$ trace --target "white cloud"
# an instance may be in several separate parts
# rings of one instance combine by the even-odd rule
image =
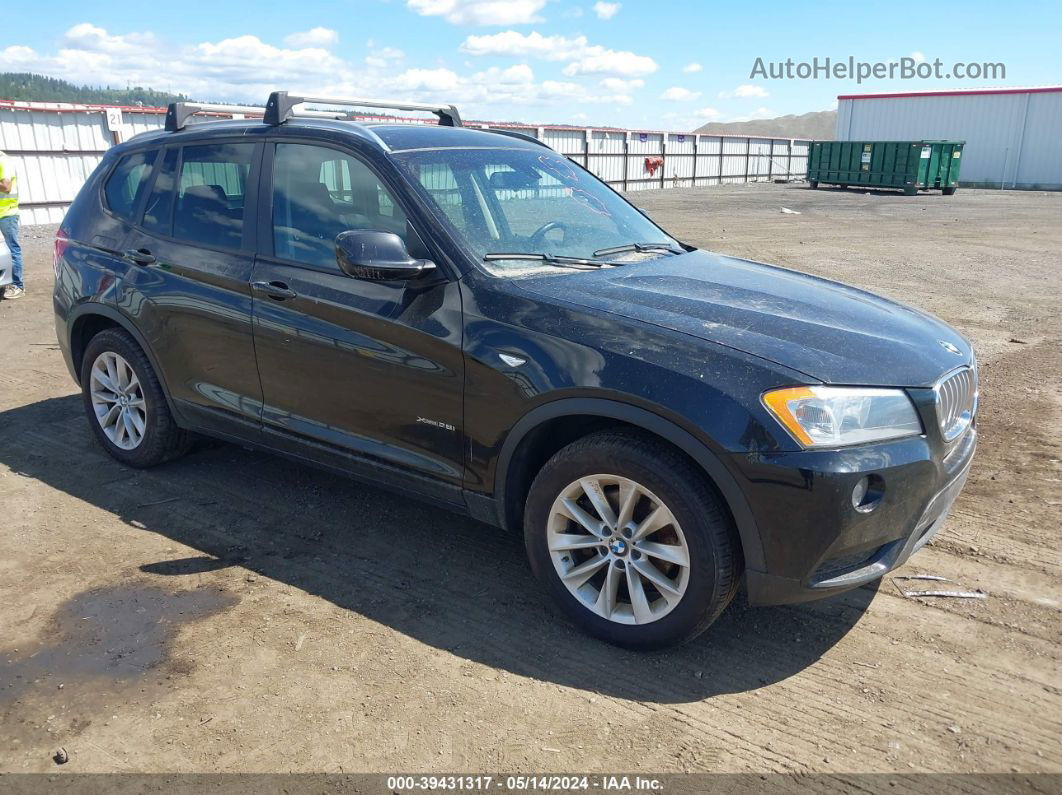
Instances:
[[[545,36],[537,32],[525,34],[510,30],[494,34],[467,37],[460,47],[463,52],[473,55],[530,56],[549,61],[569,61],[562,74],[569,77],[585,74],[610,74],[628,77],[640,77],[657,71],[658,65],[652,58],[625,51],[610,50],[598,45],[591,45],[585,36],[566,37],[561,35]]]
[[[645,81],[641,79],[627,79],[611,77],[600,80],[600,86],[611,92],[623,93],[645,86]]]
[[[721,91],[718,96],[725,99],[734,98],[763,97],[768,97],[768,92],[760,86],[752,84],[744,84],[738,86],[731,91]]]
[[[547,4],[547,0],[407,0],[407,5],[410,9],[423,16],[439,16],[454,24],[465,25],[511,25],[528,24],[541,21],[537,13]]]
[[[493,67],[480,74],[485,78],[489,80],[495,80],[499,83],[504,85],[523,84],[531,84],[534,80],[534,74],[532,69],[526,64],[519,64],[504,68]]]
[[[664,91],[660,98],[667,101],[689,101],[695,99],[700,96],[700,92],[692,91],[685,87],[671,87]]]
[[[377,47],[374,41],[370,39],[367,43],[370,51],[365,59],[365,63],[371,67],[381,69],[388,67],[393,62],[401,61],[405,56],[404,51],[391,47]]]
[[[692,62],[687,64],[682,68],[682,72],[687,74],[696,73],[703,71],[703,67],[700,63]]]
[[[617,2],[602,2],[600,0],[594,4],[593,9],[598,18],[604,20],[610,20],[620,10],[621,4]]]
[[[583,86],[577,83],[562,81],[556,81],[548,80],[543,82],[542,87],[543,91],[547,96],[558,97],[577,98],[582,97],[585,92]]]
[[[910,54],[910,57],[917,63],[922,63],[926,61],[926,57],[924,53],[920,51],[915,51]]]
[[[34,50],[29,47],[21,45],[12,45],[0,52],[0,58],[6,64],[33,60],[38,57]]]
[[[562,72],[567,76],[574,76],[582,74],[614,74],[628,77],[649,75],[657,71],[658,66],[654,59],[627,51],[615,51],[593,46],[591,52],[568,64]]]
[[[525,34],[510,30],[498,33],[479,36],[469,35],[460,46],[461,51],[471,55],[532,56],[551,61],[572,60],[590,47],[585,36],[570,38],[559,35],[544,36],[537,32]]]
[[[520,62],[479,70],[438,66],[399,68],[403,54],[398,50],[368,42],[366,60],[346,60],[321,47],[277,46],[252,35],[180,45],[144,33],[115,36],[95,26],[76,26],[60,38],[60,48],[47,54],[18,44],[0,50],[0,57],[9,69],[40,73],[90,85],[140,85],[185,94],[202,101],[264,104],[269,92],[281,86],[295,93],[322,96],[386,96],[413,101],[444,101],[458,103],[468,118],[571,121],[573,111],[593,106],[608,109],[633,105],[632,91],[644,86],[643,79],[612,76],[590,83],[567,79],[539,80],[529,64]],[[588,47],[583,40],[568,55],[577,56]]]
[[[712,120],[717,118],[721,115],[720,111],[712,107],[705,107],[698,110],[694,111],[694,116],[699,119],[703,119]]]
[[[277,47],[251,35],[187,45],[174,45],[149,34],[110,35],[105,29],[81,23],[68,30],[60,39],[60,49],[50,54],[39,53],[28,47],[10,47],[1,55],[7,67],[40,73],[88,85],[140,85],[185,94],[199,100],[264,103],[270,91],[282,86],[294,92],[316,95],[328,93],[371,94],[376,82],[376,70],[358,68],[320,47]]]
[[[302,48],[315,47],[328,48],[338,43],[339,37],[337,31],[324,27],[315,27],[309,30],[290,34],[284,38],[284,44],[293,48]]]
[[[134,33],[122,35],[111,35],[104,29],[88,23],[80,23],[70,28],[61,39],[63,49],[77,50],[110,55],[118,55],[136,52],[145,47],[153,46],[157,41],[152,33]]]
[[[453,91],[460,85],[460,78],[457,73],[445,68],[427,69],[416,68],[405,71],[395,79],[395,87],[405,92],[442,92]]]
[[[566,99],[581,103],[602,103],[614,105],[629,105],[633,103],[633,99],[630,95],[620,91],[605,95],[590,91],[584,86],[578,83],[566,81],[554,81],[546,80],[541,85],[542,93],[545,97],[553,99]]]

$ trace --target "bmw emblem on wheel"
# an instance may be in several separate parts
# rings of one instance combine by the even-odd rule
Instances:
[[[947,351],[953,354],[957,355],[961,355],[961,351],[958,347],[951,343],[943,340],[938,340],[938,343]]]

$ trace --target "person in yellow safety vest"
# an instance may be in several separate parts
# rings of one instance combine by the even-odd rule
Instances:
[[[10,251],[12,260],[12,283],[3,289],[3,299],[8,300],[20,298],[25,294],[23,279],[23,265],[20,245],[18,240],[19,226],[19,211],[18,180],[13,160],[0,150],[0,232]]]

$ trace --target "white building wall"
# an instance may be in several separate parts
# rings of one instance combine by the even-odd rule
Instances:
[[[837,140],[962,140],[966,142],[960,174],[960,185],[1062,190],[1062,93],[1061,89],[1048,91],[1012,93],[983,93],[843,99],[839,101],[836,134]]]

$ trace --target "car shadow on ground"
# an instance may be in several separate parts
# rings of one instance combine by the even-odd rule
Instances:
[[[637,653],[614,648],[587,637],[565,622],[533,580],[523,554],[522,539],[440,509],[275,457],[227,445],[213,446],[151,471],[132,470],[111,459],[95,444],[82,414],[80,398],[71,394],[0,412],[0,461],[20,476],[31,478],[117,516],[134,532],[153,532],[195,550],[113,571],[116,586],[132,574],[149,587],[165,587],[175,595],[191,586],[191,574],[231,571],[232,591],[239,592],[248,571],[304,591],[454,655],[516,674],[611,696],[660,703],[691,702],[726,693],[749,691],[786,679],[816,662],[859,621],[876,590],[863,588],[827,601],[792,607],[748,608],[741,595],[716,624],[692,643],[665,652]]]

